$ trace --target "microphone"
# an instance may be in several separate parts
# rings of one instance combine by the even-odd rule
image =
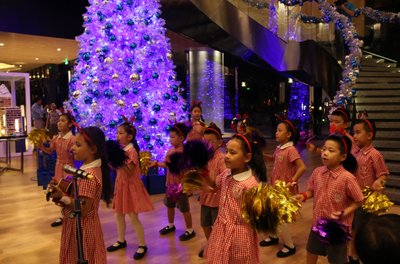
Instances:
[[[64,165],[63,169],[64,169],[65,172],[74,174],[75,175],[81,178],[86,179],[93,179],[94,176],[91,174],[81,169],[78,169],[73,167],[69,165]]]

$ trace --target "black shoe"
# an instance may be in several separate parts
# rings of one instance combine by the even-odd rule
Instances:
[[[161,235],[165,235],[175,231],[176,229],[176,227],[175,226],[171,227],[169,225],[165,227],[160,230],[159,232]]]
[[[278,236],[277,238],[272,238],[274,237],[269,236],[269,240],[267,241],[268,240],[264,240],[260,241],[259,245],[262,247],[265,247],[278,244],[279,240]]]
[[[111,252],[115,251],[119,249],[126,248],[127,246],[127,245],[126,241],[123,242],[117,241],[115,244],[108,247],[107,246],[107,251],[110,252]]]
[[[291,248],[286,245],[284,245],[284,249],[285,248],[289,250],[286,252],[285,252],[281,250],[278,252],[276,256],[279,258],[284,258],[292,255],[296,253],[296,247]]]
[[[195,231],[192,231],[190,234],[188,231],[184,231],[186,232],[180,236],[179,237],[180,241],[186,241],[191,239],[192,238],[196,235]]]
[[[136,260],[142,259],[146,254],[147,252],[147,246],[138,246],[138,248],[140,248],[144,250],[142,253],[135,252],[134,256],[132,257]]]
[[[61,217],[59,218],[52,223],[51,224],[52,227],[56,227],[62,225],[62,223],[63,219]]]
[[[201,250],[198,255],[201,259],[202,258],[204,257],[204,250]]]

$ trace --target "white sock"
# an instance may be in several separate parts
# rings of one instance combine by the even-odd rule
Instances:
[[[174,227],[174,223],[170,223],[168,224],[170,228]]]
[[[187,228],[186,231],[191,234],[194,230],[192,229],[194,228]]]

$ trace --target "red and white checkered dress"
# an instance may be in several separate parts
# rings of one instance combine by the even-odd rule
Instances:
[[[58,181],[59,181],[66,176],[67,176],[67,173],[63,170],[64,165],[69,165],[74,167],[74,157],[72,152],[71,149],[74,144],[75,140],[75,136],[70,132],[67,133],[67,134],[61,137],[60,135],[56,136],[54,136],[50,143],[50,147],[51,149],[55,149],[57,156],[56,164],[55,169],[55,173],[54,178]]]
[[[144,186],[144,185],[140,178],[141,173],[140,170],[140,166],[138,157],[138,153],[132,144],[128,144],[124,149],[128,159],[126,162],[127,165],[133,162],[133,174],[129,175],[126,170],[122,168],[119,168],[115,171],[117,172],[114,190],[113,207],[117,213],[124,214],[128,214],[133,212],[138,213],[150,211],[154,209],[148,193]]]
[[[297,170],[297,167],[295,163],[296,160],[301,159],[300,155],[295,147],[294,148],[293,142],[289,142],[285,144],[277,147],[273,155],[274,161],[271,178],[271,185],[275,185],[274,184],[276,180],[280,180],[285,182],[289,182],[295,174]]]
[[[361,188],[363,188],[367,186],[371,187],[376,179],[383,175],[388,175],[389,171],[385,164],[384,158],[383,158],[382,154],[371,145],[362,149],[361,149],[355,153],[355,157],[356,157],[358,165],[358,169],[356,175],[357,180]]]
[[[341,166],[333,170],[329,170],[326,166],[322,166],[315,169],[309,179],[308,184],[308,190],[312,190],[314,199],[313,208],[313,224],[314,226],[321,217],[325,217],[329,218],[333,212],[342,211],[354,202],[362,202],[364,197],[354,175],[346,170]],[[353,218],[353,214],[350,214],[340,220],[345,224],[351,227]]]
[[[245,223],[241,215],[241,207],[242,193],[248,189],[259,185],[255,177],[251,175],[251,170],[232,176],[227,172],[221,178],[221,195],[219,207],[219,213],[210,236],[205,253],[207,263],[220,264],[255,264],[259,263],[259,254],[257,233],[251,226]]]
[[[84,257],[88,262],[90,264],[104,264],[107,262],[106,257],[106,252],[103,238],[103,234],[99,218],[98,211],[100,201],[102,192],[102,183],[101,160],[95,160],[94,162],[80,167],[94,176],[93,180],[83,179],[78,179],[79,197],[88,197],[93,199],[92,207],[86,216],[81,218],[81,222],[83,238]],[[73,209],[69,207],[63,207],[63,220],[59,264],[70,264],[77,263],[78,258],[76,232],[76,218],[70,218],[69,216],[73,213]]]
[[[182,181],[182,175],[179,175],[171,173],[167,167],[166,178],[166,186],[173,184],[180,184]],[[183,146],[179,146],[181,147],[174,148],[174,147],[168,150],[165,157],[164,162],[170,162],[170,156],[175,153],[178,152],[183,152]]]
[[[209,177],[214,181],[215,181],[217,176],[224,172],[226,169],[226,167],[224,159],[225,155],[219,150],[217,150],[214,154],[213,158],[208,162]],[[218,188],[216,192],[211,192],[201,191],[200,194],[199,200],[201,205],[203,205],[211,207],[217,207],[219,206],[220,194],[220,189]]]

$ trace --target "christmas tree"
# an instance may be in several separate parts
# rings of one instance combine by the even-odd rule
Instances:
[[[181,90],[180,83],[176,80],[169,41],[165,35],[164,20],[160,18],[160,6],[157,0],[89,0],[90,5],[84,15],[84,33],[77,38],[80,44],[80,48],[70,83],[69,107],[78,122],[82,127],[91,126],[100,126],[109,138],[115,138],[117,127],[126,119],[130,120],[135,119],[134,124],[137,130],[137,139],[141,150],[148,150],[153,153],[153,157],[159,160],[163,158],[169,145],[168,132],[171,125],[175,122],[184,121],[188,107],[180,94]]]

